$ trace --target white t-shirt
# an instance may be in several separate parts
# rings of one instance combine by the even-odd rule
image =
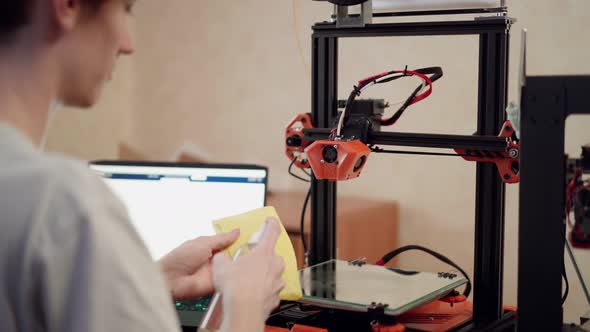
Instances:
[[[7,332],[59,331],[64,332],[124,331],[128,332],[179,331],[179,323],[173,308],[173,303],[156,263],[151,258],[145,246],[131,225],[124,207],[97,176],[90,172],[83,163],[40,153],[20,132],[5,124],[0,123],[0,331]]]

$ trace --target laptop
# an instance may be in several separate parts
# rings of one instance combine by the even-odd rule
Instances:
[[[90,168],[103,177],[106,183],[126,206],[132,223],[156,261],[185,241],[201,236],[215,235],[212,224],[214,220],[242,213],[265,206],[266,200],[268,168],[252,165],[231,165],[160,163],[108,161],[98,161],[90,163]],[[210,301],[210,297],[175,303],[182,326],[195,328],[201,321]]]

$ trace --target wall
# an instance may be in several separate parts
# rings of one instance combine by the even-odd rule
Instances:
[[[138,3],[136,14],[137,42],[138,53],[129,67],[132,73],[109,91],[101,113],[92,113],[92,117],[70,112],[57,121],[52,131],[51,148],[86,158],[112,156],[118,138],[126,137],[131,144],[155,158],[166,159],[181,145],[188,143],[196,146],[217,162],[251,162],[271,166],[271,190],[306,190],[305,185],[287,176],[288,161],[283,156],[283,128],[295,114],[310,111],[310,26],[329,17],[330,5],[311,1],[244,0],[240,1],[221,0],[206,2],[177,0],[165,3],[148,1]],[[373,155],[361,179],[339,185],[339,193],[399,201],[401,209],[400,244],[420,244],[439,250],[455,260],[469,271],[473,271],[474,165],[456,158]],[[473,37],[421,37],[417,38],[387,38],[341,41],[339,94],[343,99],[357,79],[385,69],[439,65],[445,69],[445,77],[436,83],[433,95],[426,101],[409,109],[395,127],[395,131],[470,134],[475,131],[477,79],[477,39]],[[521,27],[529,28],[528,68],[530,74],[590,74],[590,49],[582,40],[589,32],[590,3],[582,0],[553,1],[549,0],[509,2],[511,16],[518,18],[512,36],[510,99],[515,97]],[[505,303],[516,304],[516,257],[518,186],[509,186],[507,192],[505,260]],[[576,156],[581,144],[590,142],[589,118],[568,119],[567,152]],[[571,289],[565,312],[566,320],[573,321],[588,309],[573,271],[568,265]],[[414,82],[372,88],[365,96],[397,100],[406,96]],[[403,266],[439,270],[442,266],[419,254],[409,254],[401,260]],[[577,251],[586,279],[590,281],[590,251]],[[121,113],[129,117],[127,122],[115,123]],[[301,38],[301,57],[295,37]],[[103,131],[110,126],[115,134]],[[293,7],[297,13],[296,25],[293,15]]]

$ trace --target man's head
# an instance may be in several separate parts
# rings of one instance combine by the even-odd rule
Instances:
[[[0,0],[0,56],[8,50],[22,53],[23,57],[40,57],[44,64],[49,64],[54,81],[53,87],[56,98],[68,105],[86,107],[93,105],[100,95],[104,82],[110,79],[118,56],[124,54],[132,54],[133,48],[128,23],[131,8],[136,0]]]

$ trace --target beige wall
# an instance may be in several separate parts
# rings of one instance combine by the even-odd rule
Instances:
[[[138,54],[124,66],[124,70],[107,93],[105,102],[92,114],[62,113],[51,132],[50,149],[64,151],[83,158],[115,157],[118,140],[123,138],[154,158],[166,159],[181,145],[188,142],[207,152],[212,161],[260,163],[271,167],[271,190],[306,190],[305,185],[287,176],[288,161],[283,156],[283,128],[295,114],[310,111],[309,46],[310,25],[328,17],[331,8],[326,4],[307,0],[296,0],[298,30],[294,30],[292,3],[288,0],[197,1],[175,0],[165,4],[155,1],[139,2],[136,13]],[[339,185],[339,192],[399,201],[401,209],[400,244],[420,244],[440,250],[457,261],[469,271],[473,270],[474,165],[454,158],[373,155],[361,179]],[[391,68],[441,65],[445,71],[445,77],[437,83],[432,97],[409,110],[394,128],[399,131],[470,134],[475,131],[477,79],[477,39],[472,37],[422,37],[355,40],[343,40],[340,44],[341,55],[339,94],[344,98],[355,81],[365,75]],[[583,40],[590,32],[590,3],[583,0],[553,1],[549,0],[533,1],[510,1],[510,15],[519,18],[513,30],[510,95],[515,97],[518,60],[519,31],[523,26],[529,29],[529,74],[590,74],[590,49]],[[505,279],[505,303],[516,304],[516,255],[518,186],[509,186],[507,193]],[[568,121],[567,152],[577,155],[580,144],[590,142],[589,118],[573,118]],[[585,305],[578,282],[570,268],[570,297],[566,306],[566,319],[572,321],[589,308]],[[370,89],[365,96],[398,100],[408,93],[411,85],[397,84]],[[437,269],[442,267],[421,255],[408,254],[400,263],[409,267]],[[590,251],[578,252],[586,278],[590,280]],[[294,33],[301,38],[305,65],[301,62]]]

